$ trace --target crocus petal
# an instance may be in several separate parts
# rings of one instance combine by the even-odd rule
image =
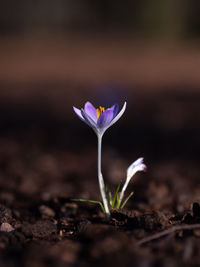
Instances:
[[[97,113],[96,109],[90,102],[86,102],[84,108],[85,113],[95,122],[97,122]]]
[[[97,126],[101,129],[102,129],[108,126],[112,120],[113,118],[113,109],[106,109],[100,116],[97,122]]]
[[[113,109],[113,119],[117,114],[119,109],[119,105],[117,104],[114,105],[109,109]]]
[[[95,130],[96,133],[97,131],[97,125],[91,118],[84,110],[85,109],[81,109],[81,113],[83,117],[84,118],[86,123]]]
[[[143,158],[140,158],[134,162],[128,167],[127,172],[127,179],[130,180],[135,173],[139,171],[146,171],[147,167],[146,166],[143,162]]]
[[[84,109],[82,109],[80,110],[74,107],[73,107],[75,112],[79,117],[79,118],[91,127],[92,127],[95,132],[98,136],[103,136],[103,135],[107,129],[117,121],[123,114],[126,108],[126,101],[124,104],[122,109],[117,116],[118,109],[118,105],[116,104],[112,106],[113,107],[107,109],[100,115],[98,119],[97,118],[97,111],[93,105],[89,102],[86,102]]]
[[[118,121],[125,111],[126,107],[126,102],[125,102],[121,110],[116,117],[114,117],[110,124],[107,126],[105,130],[109,128],[111,126]]]
[[[85,120],[82,115],[81,112],[81,110],[75,107],[73,107],[73,109],[80,119],[85,122]]]

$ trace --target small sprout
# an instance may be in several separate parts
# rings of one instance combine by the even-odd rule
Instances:
[[[147,169],[146,165],[143,162],[143,158],[140,158],[138,159],[129,166],[127,170],[127,175],[125,183],[120,194],[119,202],[121,205],[122,200],[124,196],[125,191],[131,179],[136,173],[136,172],[141,171],[146,171]]]
[[[127,176],[126,181],[120,193],[119,192],[120,188],[120,184],[118,185],[113,197],[111,192],[107,190],[105,186],[103,176],[101,170],[101,158],[102,138],[106,130],[116,122],[118,121],[125,111],[126,107],[126,101],[124,104],[120,112],[118,113],[119,106],[116,104],[111,107],[106,109],[100,106],[97,110],[90,102],[86,102],[84,108],[79,109],[75,107],[72,107],[80,119],[93,129],[97,136],[98,140],[98,176],[100,191],[103,202],[93,200],[75,199],[71,199],[74,201],[88,202],[100,205],[101,209],[105,214],[108,220],[110,217],[110,209],[119,209],[124,207],[129,199],[133,194],[133,192],[126,198],[122,205],[121,205],[124,195],[126,188],[132,177],[137,171],[141,171],[146,169],[146,165],[143,162],[143,158],[140,158],[132,164],[130,166],[127,170]]]
[[[139,171],[146,171],[147,167],[146,166],[143,162],[144,159],[142,158],[140,158],[138,159],[129,166],[127,170],[127,178],[130,182],[130,180],[135,173]]]

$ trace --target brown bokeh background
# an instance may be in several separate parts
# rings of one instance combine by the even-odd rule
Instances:
[[[128,108],[118,127],[110,132],[105,142],[105,146],[116,145],[112,141],[119,137],[119,145],[129,152],[130,146],[132,153],[149,154],[158,158],[165,157],[169,151],[171,157],[184,156],[195,161],[198,154],[199,140],[200,64],[199,39],[200,35],[199,2],[194,0],[143,1],[127,1],[123,3],[119,1],[44,1],[1,1],[0,16],[0,102],[1,134],[21,132],[25,135],[33,129],[43,131],[49,136],[57,131],[63,136],[59,140],[71,148],[84,145],[89,147],[92,142],[84,142],[90,134],[88,129],[82,125],[75,117],[72,110],[73,105],[80,107],[88,100],[92,101],[96,105],[103,105],[107,106],[117,102],[122,105],[125,99],[128,103]],[[83,135],[82,141],[78,136]],[[32,143],[37,142],[34,137]]]

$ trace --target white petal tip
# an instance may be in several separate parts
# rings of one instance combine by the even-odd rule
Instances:
[[[134,174],[135,176],[135,173],[139,171],[143,171],[145,172],[147,171],[147,167],[143,162],[144,158],[140,157],[142,158],[140,158],[135,161],[128,167],[127,172],[127,178],[128,176],[130,180]]]

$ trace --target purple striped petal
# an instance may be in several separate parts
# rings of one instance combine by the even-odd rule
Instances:
[[[119,108],[118,104],[113,105],[110,109],[114,110],[113,111],[113,118],[117,115]]]
[[[124,104],[120,112],[116,115],[115,114],[115,118],[114,116],[113,119],[110,124],[109,127],[111,126],[119,120],[119,119],[123,114],[125,112],[127,103],[125,101]]]
[[[113,111],[114,113],[113,109],[109,108],[111,109],[106,109],[100,116],[97,122],[97,125],[98,127],[103,129],[103,128],[108,126],[112,120],[113,118]]]
[[[96,109],[90,102],[86,102],[84,108],[85,113],[96,123],[97,121],[97,113]]]
[[[81,110],[75,107],[73,107],[74,112],[76,113],[81,120],[85,122],[85,120],[81,113]]]
[[[83,117],[84,118],[86,123],[91,127],[94,129],[98,128],[97,127],[97,125],[85,111],[84,109],[81,109],[81,113]]]

